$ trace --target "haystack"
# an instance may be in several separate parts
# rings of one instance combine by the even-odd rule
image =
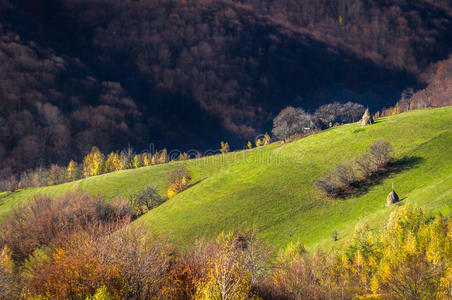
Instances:
[[[367,108],[364,113],[361,120],[361,126],[365,126],[373,123],[373,119],[370,112],[369,108]]]
[[[392,186],[392,190],[388,195],[386,201],[386,206],[389,206],[397,202],[399,202],[399,198],[397,194],[394,190],[394,183]]]

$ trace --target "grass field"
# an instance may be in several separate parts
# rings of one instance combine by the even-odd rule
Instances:
[[[393,182],[403,204],[411,203],[424,208],[430,213],[442,213],[449,216],[452,212],[452,107],[407,112],[396,116],[379,119],[377,123],[361,129],[358,124],[350,124],[330,129],[285,145],[274,143],[266,147],[187,161],[117,172],[51,187],[35,188],[0,194],[0,216],[10,210],[12,206],[27,201],[33,194],[42,193],[57,196],[70,190],[80,188],[92,194],[101,194],[107,200],[137,192],[146,184],[156,184],[164,196],[166,188],[166,175],[169,169],[184,162],[190,170],[193,178],[190,188],[138,219],[135,223],[147,225],[150,231],[168,238],[180,245],[184,245],[201,236],[209,238],[221,231],[236,228],[257,228],[259,237],[275,248],[283,247],[290,241],[300,241],[309,248],[318,247],[328,248],[339,245],[348,238],[356,225],[365,222],[372,228],[377,228],[383,224],[394,207],[385,207],[385,200]],[[345,159],[357,157],[377,139],[387,139],[394,147],[396,156],[401,162],[395,171],[357,195],[341,200],[326,200],[314,186],[314,182],[337,163]],[[331,235],[334,230],[339,231],[339,242],[333,242]]]

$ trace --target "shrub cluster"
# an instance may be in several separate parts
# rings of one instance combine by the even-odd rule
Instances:
[[[35,250],[49,245],[53,243],[57,243],[63,242],[65,238],[76,232],[82,231],[95,232],[97,233],[111,230],[128,223],[132,214],[131,207],[124,201],[119,198],[110,203],[106,203],[99,197],[91,197],[87,193],[79,192],[73,192],[65,195],[54,200],[48,196],[37,196],[27,203],[14,209],[2,219],[0,234],[0,246],[7,246],[14,261],[21,262],[25,260]]]
[[[153,239],[147,228],[136,226],[121,228],[127,222],[112,222],[117,219],[124,220],[122,210],[112,209],[118,205],[102,205],[97,198],[91,198],[84,194],[69,194],[52,202],[43,197],[32,201],[30,208],[21,207],[2,222],[0,245],[0,299],[15,299],[19,297],[46,299],[82,299],[101,294],[112,299],[168,299],[219,298],[226,293],[230,299],[245,298],[253,294],[252,287],[263,278],[268,252],[256,238],[253,232],[242,234],[236,231],[222,234],[214,241],[206,242],[200,241],[188,248],[184,255],[165,241]],[[67,203],[66,199],[74,199],[74,204]],[[13,231],[13,224],[19,229]],[[33,227],[33,221],[37,226]]]
[[[332,171],[327,171],[325,175],[317,180],[315,185],[329,197],[335,197],[347,195],[355,190],[362,184],[372,180],[375,176],[380,175],[388,171],[388,166],[393,158],[393,148],[389,142],[382,140],[377,140],[370,146],[369,150],[363,153],[360,158],[352,161],[347,161],[337,164]]]

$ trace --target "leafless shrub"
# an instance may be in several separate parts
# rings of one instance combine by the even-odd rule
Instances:
[[[359,172],[361,173],[364,178],[369,178],[374,174],[375,170],[371,154],[367,151],[362,154],[362,155],[360,159],[356,160],[356,164]]]
[[[351,193],[364,182],[368,182],[374,175],[382,174],[388,171],[387,167],[393,158],[393,149],[389,142],[382,140],[377,140],[371,145],[369,150],[363,153],[359,159],[351,161],[347,161],[337,164],[333,170],[328,172],[321,178],[316,181],[315,185],[329,197],[337,197]]]
[[[331,172],[326,172],[324,176],[321,178],[317,179],[316,184],[315,182],[316,187],[322,191],[329,197],[335,197],[339,196],[341,191],[340,189],[340,185],[334,174]]]
[[[336,166],[333,172],[335,173],[337,178],[339,182],[342,187],[342,189],[347,190],[351,189],[359,180],[356,173],[356,169],[355,165],[351,162],[344,162],[337,165]]]
[[[388,163],[392,160],[393,156],[393,148],[389,142],[388,141],[380,140],[376,140],[370,147],[369,153],[372,158],[375,165],[376,170],[379,171],[384,171],[384,170]]]

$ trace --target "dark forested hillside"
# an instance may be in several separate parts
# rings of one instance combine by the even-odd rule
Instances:
[[[220,139],[228,139],[236,147],[257,134],[269,131],[272,117],[287,105],[297,105],[309,110],[333,101],[354,101],[378,109],[395,103],[406,87],[421,88],[427,83],[421,75],[435,63],[448,57],[452,47],[452,2],[429,0],[418,1],[388,0],[373,1],[361,0],[334,1],[328,0],[254,0],[232,1],[221,0],[137,1],[103,0],[0,0],[0,168],[16,171],[52,162],[66,163],[69,158],[78,158],[96,144],[104,152],[125,147],[130,143],[138,150],[151,141],[159,147],[202,148],[216,147]]]

